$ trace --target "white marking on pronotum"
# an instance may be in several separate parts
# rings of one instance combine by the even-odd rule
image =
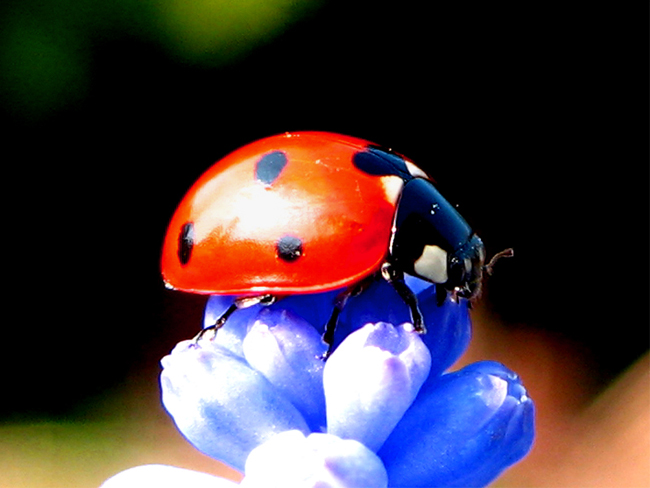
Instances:
[[[381,181],[387,201],[396,206],[403,188],[404,184],[403,180],[399,177],[392,175],[381,177]]]
[[[428,176],[426,173],[413,163],[409,161],[404,161],[407,168],[407,169],[411,175],[411,176],[416,177],[427,178],[428,180]]]
[[[447,252],[439,247],[434,245],[427,245],[424,248],[421,256],[414,262],[414,269],[417,274],[435,283],[444,283],[448,280],[447,265]]]

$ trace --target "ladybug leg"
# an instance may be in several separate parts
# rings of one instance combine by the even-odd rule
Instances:
[[[195,336],[194,341],[196,345],[208,332],[212,334],[212,338],[216,337],[216,332],[224,325],[227,320],[238,308],[235,301],[235,303],[231,304],[229,308],[211,325],[204,328]]]
[[[273,295],[268,294],[258,296],[237,298],[215,322],[211,325],[202,329],[195,337],[194,340],[195,344],[205,336],[208,332],[212,334],[212,338],[216,337],[217,332],[226,322],[229,317],[237,310],[251,307],[258,304],[265,305],[270,305],[278,299]]]
[[[437,284],[436,287],[436,302],[439,307],[443,305],[446,300],[447,296],[447,290],[441,285]]]
[[[350,287],[339,294],[336,298],[332,312],[325,328],[325,331],[322,337],[323,342],[328,345],[328,349],[324,354],[320,356],[320,359],[325,360],[330,356],[333,351],[334,335],[340,314],[347,303],[348,299],[354,294],[358,293],[357,287]]]
[[[422,334],[426,333],[426,329],[423,317],[418,304],[417,297],[404,281],[404,274],[388,261],[381,266],[381,276],[389,283],[390,283],[405,303],[409,308],[414,329],[418,333]]]

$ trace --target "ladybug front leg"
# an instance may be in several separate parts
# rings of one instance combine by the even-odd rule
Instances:
[[[204,337],[206,333],[210,332],[213,339],[216,335],[216,332],[224,325],[229,317],[237,310],[251,307],[258,304],[265,305],[270,305],[276,301],[277,297],[273,295],[268,294],[252,297],[243,297],[237,298],[213,324],[204,328],[195,336],[194,340],[195,344]]]
[[[393,264],[386,262],[381,266],[381,275],[387,282],[391,284],[404,302],[409,308],[412,321],[415,331],[421,334],[427,333],[423,317],[418,304],[417,297],[404,281],[404,275],[402,271],[397,269]]]

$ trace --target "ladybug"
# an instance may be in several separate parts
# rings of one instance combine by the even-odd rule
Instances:
[[[361,291],[370,278],[380,275],[392,285],[409,308],[415,332],[426,332],[415,295],[404,282],[404,272],[440,285],[439,289],[470,300],[479,294],[484,271],[485,252],[483,243],[457,211],[438,191],[430,178],[408,158],[363,139],[325,132],[296,132],[273,136],[249,144],[231,153],[206,171],[184,197],[171,220],[164,242],[162,257],[162,273],[166,287],[201,294],[234,295],[238,297],[214,325],[201,331],[197,339],[208,329],[218,330],[237,309],[260,303],[268,304],[286,295],[315,293],[343,289],[336,301],[323,338],[331,346],[337,319],[349,297]]]

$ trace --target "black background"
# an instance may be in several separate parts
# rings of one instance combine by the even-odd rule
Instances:
[[[598,364],[593,373],[603,385],[648,348],[648,247],[647,60],[634,56],[634,40],[619,15],[563,3],[487,3],[442,5],[405,1],[391,3],[332,0],[312,16],[238,62],[218,68],[200,67],[172,58],[158,46],[131,36],[116,36],[95,44],[91,91],[86,99],[42,120],[29,122],[7,109],[2,112],[4,148],[4,320],[0,368],[6,400],[0,403],[1,417],[68,416],[79,405],[121,380],[132,368],[155,362],[178,341],[195,334],[204,299],[163,290],[157,263],[167,222],[184,192],[209,165],[233,149],[258,138],[290,130],[326,130],[363,137],[402,152],[428,171],[481,235],[490,254],[514,246],[517,258],[499,263],[497,275],[489,282],[486,300],[510,326],[547,328],[585,346]]]

